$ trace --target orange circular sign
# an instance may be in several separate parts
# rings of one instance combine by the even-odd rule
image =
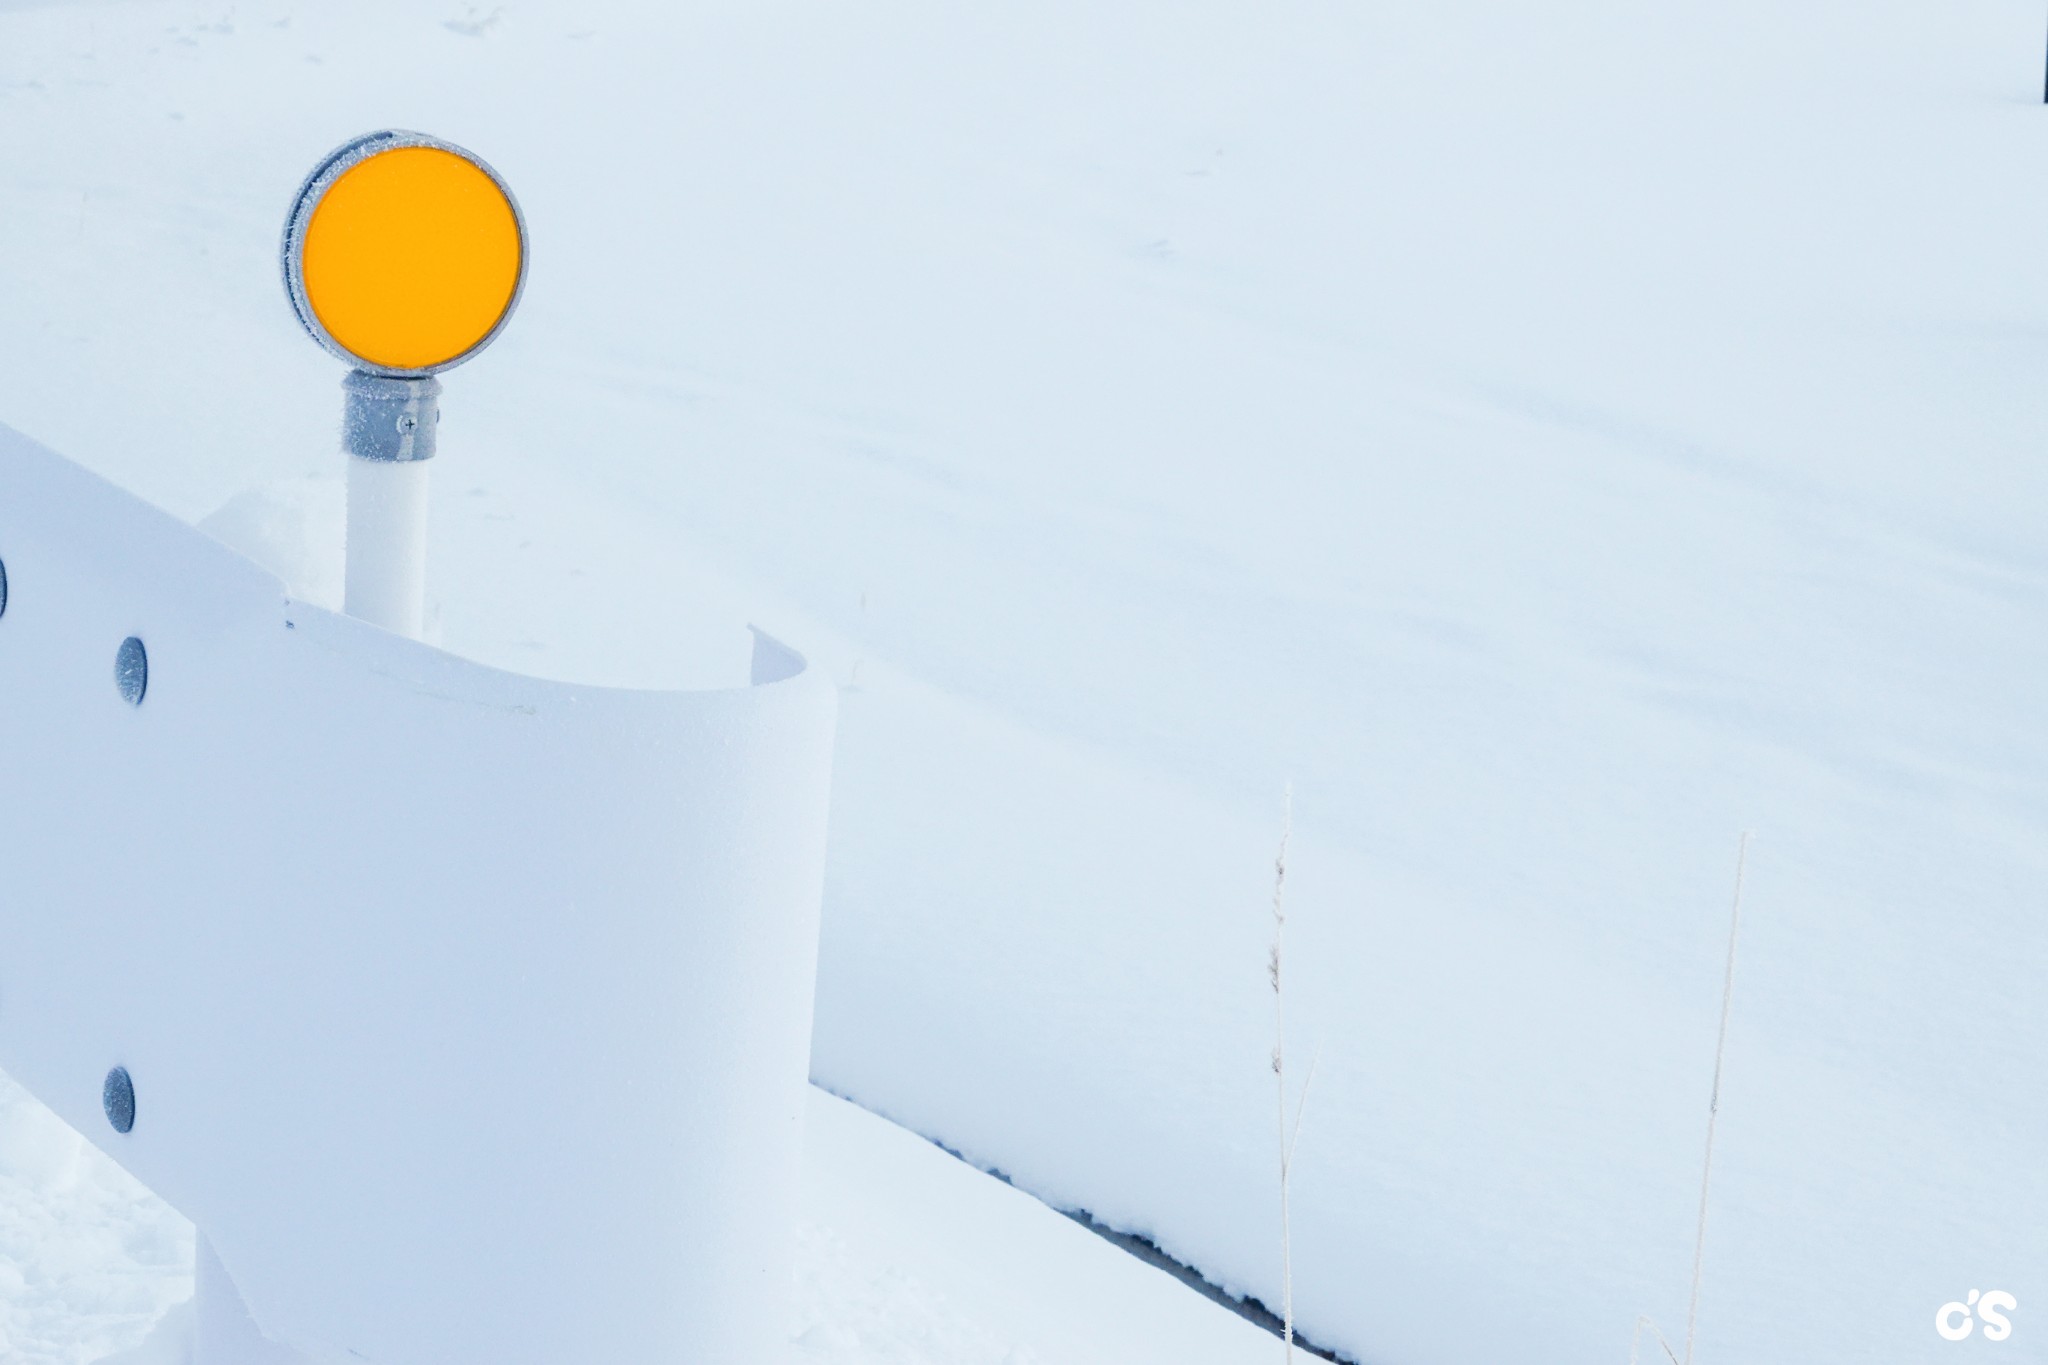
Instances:
[[[301,322],[320,344],[361,368],[386,375],[425,375],[459,364],[487,344],[510,317],[523,285],[527,254],[523,221],[510,191],[488,165],[461,148],[416,134],[387,132],[356,139],[328,158],[303,185],[286,227],[285,262],[288,287]]]

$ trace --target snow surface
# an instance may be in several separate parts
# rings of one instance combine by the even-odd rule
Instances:
[[[806,1117],[809,1143],[789,1365],[1121,1365],[1168,1359],[1191,1365],[1240,1365],[1270,1359],[1275,1344],[1266,1333],[1144,1265],[1031,1198],[964,1165],[938,1147],[816,1089]],[[0,1077],[0,1326],[0,1357],[13,1365],[186,1365],[193,1228],[4,1077]]]
[[[980,6],[688,3],[144,3],[0,12],[0,417],[195,522],[249,491],[331,476],[339,375],[291,323],[273,261],[285,201],[315,157],[371,126],[419,126],[477,148],[511,179],[536,234],[530,291],[500,344],[447,381],[431,572],[447,646],[526,670],[600,681],[729,681],[749,618],[825,659],[845,688],[814,1073],[835,1089],[1270,1300],[1278,1289],[1263,918],[1284,783],[1297,792],[1291,955],[1298,1055],[1321,1052],[1295,1190],[1297,1297],[1309,1331],[1378,1365],[1621,1360],[1637,1313],[1681,1325],[1736,836],[1756,830],[1702,1309],[1702,1363],[1923,1358],[1937,1305],[1974,1287],[2015,1293],[2017,1351],[2048,1294],[2048,840],[2046,556],[2048,113],[2040,104],[2043,19],[2033,0],[1509,4],[1509,0]]]

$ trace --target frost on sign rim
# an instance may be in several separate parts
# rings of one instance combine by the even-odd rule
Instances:
[[[303,328],[326,349],[367,373],[398,377],[427,376],[461,363],[491,343],[515,310],[524,287],[528,257],[525,221],[507,184],[485,161],[460,147],[420,133],[386,130],[358,137],[324,158],[300,188],[286,222],[281,264],[288,294]]]

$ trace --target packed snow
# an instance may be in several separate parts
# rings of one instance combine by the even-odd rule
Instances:
[[[232,543],[331,525],[339,372],[291,321],[274,260],[287,199],[319,155],[370,127],[420,127],[477,149],[515,186],[536,239],[527,298],[493,351],[446,379],[431,569],[439,641],[466,655],[553,677],[672,685],[730,681],[752,619],[825,661],[844,693],[813,1074],[836,1091],[1272,1304],[1280,1275],[1265,956],[1283,790],[1294,788],[1289,965],[1293,1056],[1318,1059],[1293,1190],[1295,1302],[1312,1337],[1376,1365],[1621,1361],[1638,1314],[1683,1326],[1737,838],[1754,830],[1701,1300],[1699,1362],[1933,1359],[1935,1310],[1973,1288],[2014,1294],[2017,1360],[2048,1297],[2048,927],[2047,553],[2047,140],[2041,11],[2019,0],[1511,4],[1504,0],[1077,5],[459,3],[0,5],[0,418]],[[118,1184],[33,1158],[8,1177],[82,1265],[147,1226],[124,1293],[10,1300],[96,1350],[174,1298],[179,1245]],[[891,1270],[857,1240],[910,1234],[851,1202],[808,1241],[810,1299],[891,1300]],[[978,1294],[934,1279],[892,1302],[965,1304],[930,1350],[1033,1351]],[[936,1253],[949,1273],[1048,1271],[1003,1236]],[[861,1355],[853,1306],[808,1346]]]
[[[1121,1365],[1168,1359],[1191,1365],[1245,1365],[1270,1358],[1272,1338],[1023,1194],[959,1162],[937,1147],[821,1091],[814,1091],[806,1117],[808,1145],[794,1311],[788,1330],[790,1365]],[[15,1365],[188,1365],[193,1228],[4,1077],[0,1079],[0,1357]],[[775,1359],[764,1324],[762,1361]]]

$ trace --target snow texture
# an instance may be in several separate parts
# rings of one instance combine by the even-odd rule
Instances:
[[[1321,1053],[1295,1187],[1297,1302],[1309,1330],[1377,1365],[1622,1360],[1636,1315],[1682,1325],[1736,838],[1755,830],[1701,1311],[1700,1362],[1910,1359],[1935,1349],[1934,1310],[1973,1287],[2013,1292],[2020,1353],[2048,1296],[2048,929],[2047,559],[2044,555],[2048,173],[2040,9],[2021,0],[1510,4],[1505,0],[1077,5],[524,3],[491,8],[150,1],[0,13],[0,416],[195,523],[252,488],[333,473],[338,374],[291,323],[272,259],[285,200],[317,156],[371,126],[428,128],[485,154],[519,192],[536,244],[523,310],[491,352],[447,378],[429,580],[450,649],[557,677],[671,684],[729,668],[747,618],[815,650],[844,689],[813,1073],[835,1089],[1271,1301],[1278,1281],[1263,917],[1284,783],[1297,793],[1291,961],[1298,1055]]]
[[[962,1164],[939,1148],[821,1091],[812,1091],[805,1116],[807,1148],[793,1313],[787,1329],[789,1365],[1129,1365],[1168,1358],[1182,1365],[1249,1365],[1272,1358],[1271,1337],[1130,1258],[1027,1196]],[[5,1077],[0,1078],[0,1228],[9,1239],[0,1268],[0,1351],[11,1365],[189,1365],[192,1227]],[[764,1345],[759,1360],[777,1359]]]

